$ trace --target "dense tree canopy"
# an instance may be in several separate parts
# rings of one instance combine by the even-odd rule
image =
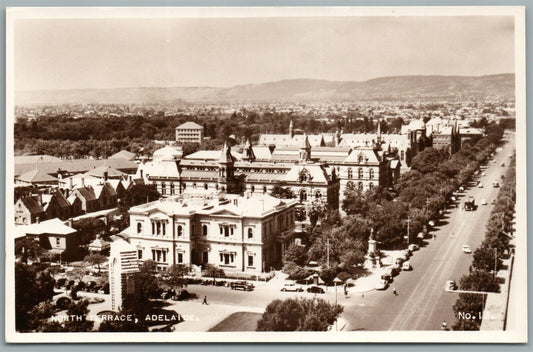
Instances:
[[[328,327],[334,323],[343,310],[342,306],[338,305],[333,305],[322,299],[294,299],[281,300],[278,299],[271,302],[267,307],[262,317],[258,322],[257,331],[326,331]]]

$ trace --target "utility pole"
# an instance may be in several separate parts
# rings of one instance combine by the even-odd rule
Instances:
[[[327,238],[327,244],[326,242],[327,252],[327,266],[329,269],[330,265],[329,256],[330,249],[330,245],[329,238]]]
[[[410,238],[409,240],[410,232],[410,221],[411,223],[410,217],[408,217],[407,222],[407,241],[408,247],[410,243],[409,244]]]

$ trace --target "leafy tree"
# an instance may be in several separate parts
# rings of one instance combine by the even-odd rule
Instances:
[[[351,215],[359,214],[363,216],[367,214],[368,208],[368,203],[364,196],[363,192],[359,189],[356,186],[353,182],[349,181],[346,186],[344,193],[344,199],[342,205],[342,209],[346,214]]]
[[[294,193],[290,188],[285,186],[287,184],[284,182],[280,181],[273,187],[271,192],[270,195],[277,198],[288,199],[296,198],[296,196]]]
[[[462,277],[459,285],[461,290],[472,291],[495,292],[499,292],[500,288],[497,280],[494,275],[488,272],[481,270],[472,270],[469,274]]]
[[[187,281],[184,276],[188,273],[188,266],[181,264],[174,264],[169,267],[166,272],[167,276],[166,282],[174,289],[177,287],[181,288],[187,285]]]
[[[414,157],[411,162],[411,169],[416,170],[424,174],[433,172],[437,171],[438,168],[441,162],[444,162],[449,156],[446,152],[433,148],[427,148],[420,152]]]
[[[82,218],[74,222],[73,221],[73,226],[78,232],[78,236],[80,244],[84,245],[89,243],[97,237],[97,235],[105,235],[107,228],[105,222],[101,219],[91,217],[87,218]]]
[[[337,268],[330,267],[332,268],[327,268],[322,271],[319,275],[321,279],[325,282],[326,285],[332,285],[338,271]]]
[[[88,332],[92,330],[94,323],[93,321],[87,320],[88,308],[87,309],[89,302],[84,299],[76,303],[73,303],[67,311],[67,315],[77,317],[74,319],[70,319],[64,323],[64,331],[69,332]]]
[[[299,245],[295,243],[292,243],[286,250],[283,257],[283,262],[286,264],[290,262],[294,262],[298,265],[305,265],[307,262],[307,252],[304,246]]]
[[[19,331],[26,331],[31,328],[30,324],[32,318],[29,313],[33,307],[43,301],[53,299],[55,281],[47,271],[37,271],[34,267],[20,263],[16,263],[15,268],[15,295],[16,329]]]
[[[503,264],[502,260],[498,256],[498,252],[493,248],[487,245],[484,241],[481,246],[476,249],[473,254],[474,260],[472,266],[476,269],[488,272],[492,271],[496,268],[496,271],[500,270]]]
[[[28,259],[34,261],[39,260],[45,254],[46,250],[42,248],[38,242],[34,239],[29,237],[25,237],[20,240],[15,242],[15,252],[16,256],[20,256],[23,263],[27,263]]]
[[[478,317],[483,313],[483,308],[486,295],[466,293],[460,293],[459,298],[453,306],[453,310],[457,318],[455,323],[453,326],[453,330],[475,331],[479,330],[482,319],[462,319],[458,317],[463,314],[470,314],[471,316]]]
[[[151,298],[159,298],[160,292],[159,282],[156,276],[157,270],[157,263],[151,260],[145,260],[140,268],[139,277],[141,302],[147,302]]]
[[[102,264],[108,261],[108,259],[106,256],[99,254],[94,253],[88,255],[84,258],[84,262],[86,262],[92,265],[96,265],[98,269],[98,273],[100,274],[100,264]]]
[[[225,274],[223,270],[215,265],[211,264],[206,264],[205,269],[203,275],[204,276],[213,278],[213,282],[216,283],[216,278],[221,278],[225,277]]]
[[[343,310],[342,306],[338,305],[333,305],[322,299],[292,299],[280,300],[278,299],[273,301],[267,306],[263,315],[258,322],[257,331],[326,331],[328,327],[334,323]]]
[[[123,198],[121,205],[127,208],[137,205],[152,201],[158,200],[161,196],[159,192],[157,191],[156,186],[152,184],[148,185],[140,184],[136,184],[127,189]]]

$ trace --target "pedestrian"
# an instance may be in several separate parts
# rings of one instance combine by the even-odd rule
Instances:
[[[361,296],[362,298],[363,300],[364,298],[364,294],[363,292]]]
[[[395,288],[393,288],[393,293],[396,297],[397,296],[397,292]]]
[[[207,300],[207,296],[204,296],[204,297],[203,301],[202,306],[203,304],[208,305]]]

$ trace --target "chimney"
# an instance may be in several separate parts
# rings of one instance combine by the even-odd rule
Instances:
[[[85,179],[83,176],[81,179],[81,186],[84,187],[85,187]]]
[[[143,170],[142,169],[138,170],[140,171],[140,177],[143,178]]]
[[[40,218],[38,215],[36,218],[36,223],[39,224],[40,222]]]
[[[107,181],[108,179],[108,171],[106,171],[103,173],[104,179],[104,181]]]
[[[73,179],[74,178],[70,177],[68,183],[68,190],[66,191],[71,190],[73,189]]]

